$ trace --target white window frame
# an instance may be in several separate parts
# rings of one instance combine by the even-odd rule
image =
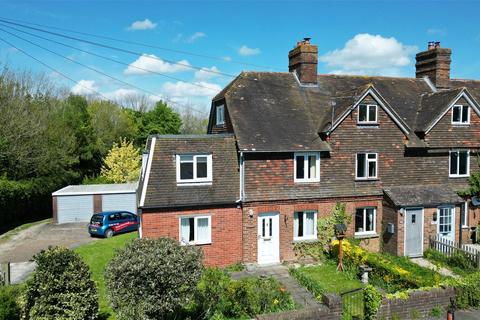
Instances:
[[[366,210],[369,209],[373,209],[373,231],[367,231],[357,232],[355,231],[355,236],[371,235],[375,235],[377,234],[376,230],[377,224],[376,226],[377,212],[377,208],[375,207],[364,207],[360,208],[356,208],[355,211],[355,216],[358,209],[359,210],[363,210],[363,226],[365,230],[366,222]],[[354,216],[353,218],[356,224],[356,217]],[[354,230],[356,229],[357,225],[354,225]]]
[[[307,182],[319,182],[320,180],[320,153],[318,152],[302,152],[298,153],[294,153],[294,182],[300,182],[298,183]],[[308,163],[309,156],[315,156],[316,160],[315,165],[316,165],[315,172],[315,178],[297,178],[297,157],[300,157],[298,156],[303,156],[304,165],[304,176],[307,176],[306,171],[309,168]]]
[[[469,216],[468,211],[468,201],[466,201],[462,204],[463,208],[463,218],[465,223],[466,224],[462,223],[462,216],[461,217],[460,220],[461,220],[462,228],[469,228],[468,219]],[[461,209],[460,214],[462,215],[462,210]]]
[[[444,205],[437,207],[437,234],[440,234],[440,229],[441,225],[440,220],[440,211],[443,209],[447,209],[451,211],[452,227],[451,233],[452,231],[453,233],[453,237],[455,240],[456,232],[456,223],[455,218],[456,210],[454,205]],[[445,224],[446,223],[442,224],[445,225]]]
[[[209,215],[199,215],[197,216],[183,216],[179,217],[179,240],[181,245],[198,245],[211,244],[212,242],[211,237],[212,239],[212,231],[211,216]],[[182,223],[181,225],[182,219],[191,219],[189,218],[194,218],[194,241],[185,242],[182,238]],[[203,241],[199,241],[197,238],[198,234],[197,228],[198,230],[198,221],[199,219],[203,219],[206,218],[208,219],[209,233],[209,238]]]
[[[468,177],[470,176],[470,150],[451,150],[449,153],[448,164],[449,162],[449,177],[455,178]],[[459,159],[461,158],[458,156],[457,163],[457,172],[456,174],[452,174],[451,171],[451,159],[452,153],[458,153],[460,152],[467,152],[467,164],[466,168],[467,170],[466,174],[459,174],[460,163]]]
[[[378,105],[374,104],[359,104],[358,107],[357,123],[360,124],[378,124]],[[363,121],[360,120],[360,107],[362,106],[366,106],[367,110],[367,120]],[[371,107],[375,107],[375,121],[371,121],[370,118],[370,113],[369,111]]]
[[[457,104],[455,105],[453,105],[451,111],[451,123],[454,125],[469,125],[470,123],[470,109],[471,109],[469,105],[465,105]],[[454,113],[454,108],[456,108],[459,107],[460,109],[460,121],[454,121],[453,117]],[[466,107],[468,111],[467,114],[467,120],[466,122],[462,122],[463,108],[464,108]]]
[[[220,106],[216,106],[216,125],[223,125],[225,122],[225,110],[224,105],[218,105]]]
[[[356,180],[373,180],[378,178],[378,172],[379,168],[378,159],[378,153],[372,152],[357,152],[355,156],[355,176]],[[360,154],[365,154],[365,159],[366,157],[365,164],[365,168],[364,168],[366,175],[365,177],[359,177],[358,174],[358,155]],[[376,169],[375,172],[375,176],[370,177],[369,174],[369,170],[368,170],[370,161],[371,162],[375,162]],[[375,155],[375,159],[370,159],[369,160],[368,155],[373,155],[371,154]]]
[[[295,215],[301,212],[302,212],[305,214],[309,213],[313,213],[314,215],[314,234],[305,236],[305,228],[306,226],[304,222],[303,224],[303,236],[301,237],[296,236],[295,233],[295,228],[293,228],[294,230],[294,241],[309,240],[313,240],[317,239],[317,211],[311,210],[306,210],[300,211],[302,210],[298,211],[295,211],[294,214],[294,222],[295,220]]]
[[[176,176],[177,184],[183,184],[181,185],[190,184],[207,183],[207,184],[212,182],[212,154],[176,154]],[[181,166],[180,168],[181,160],[181,156],[193,156],[193,179],[181,179]],[[207,177],[203,178],[197,178],[197,157],[207,157]]]

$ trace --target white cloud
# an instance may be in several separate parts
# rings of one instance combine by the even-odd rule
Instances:
[[[212,68],[202,68],[202,69],[195,72],[195,80],[201,81],[205,81],[213,78],[219,75],[220,70],[215,66],[210,67]]]
[[[142,75],[149,74],[148,70],[149,71],[157,72],[162,73],[172,73],[184,71],[189,69],[190,63],[186,60],[181,60],[176,63],[172,63],[166,62],[160,58],[159,58],[154,55],[143,54],[143,55],[133,62],[124,70],[124,74],[129,75]]]
[[[333,69],[330,73],[343,74],[358,74],[381,75],[397,75],[401,74],[401,68],[409,65],[411,61],[410,56],[418,51],[418,47],[405,45],[401,43],[393,37],[385,38],[380,35],[362,34],[358,34],[348,41],[343,48],[331,51],[320,57],[320,60],[326,63],[328,67]]]
[[[136,21],[131,24],[127,29],[132,31],[135,30],[145,30],[152,29],[156,28],[157,24],[158,23],[153,23],[151,20],[147,19],[146,19],[142,21]]]
[[[71,92],[74,94],[81,95],[88,95],[97,94],[99,89],[98,87],[93,80],[80,80],[76,85],[71,88]]]
[[[445,28],[431,28],[427,29],[427,34],[432,35],[446,36],[447,34],[447,29]]]
[[[217,84],[210,83],[203,81],[199,81],[191,83],[179,81],[175,83],[169,82],[164,83],[161,88],[161,93],[166,96],[174,98],[191,98],[206,97],[210,98],[217,94],[222,88]]]
[[[244,56],[248,56],[257,55],[261,53],[261,50],[258,48],[249,48],[248,46],[244,45],[238,50],[238,54]]]
[[[173,40],[173,42],[179,42],[181,41],[185,43],[193,43],[207,36],[204,32],[196,32],[190,35],[186,36],[185,36],[181,33],[177,34]]]

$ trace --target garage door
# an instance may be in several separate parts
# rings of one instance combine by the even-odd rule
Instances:
[[[58,223],[81,222],[89,222],[94,210],[93,201],[93,195],[82,195],[80,196],[57,196],[57,209]]]
[[[131,212],[135,214],[137,210],[136,199],[136,193],[125,193],[123,194],[106,194],[102,195],[102,210],[105,211],[123,210]]]

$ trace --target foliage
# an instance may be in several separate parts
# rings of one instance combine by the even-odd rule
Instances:
[[[463,254],[457,253],[450,257],[442,254],[442,253],[432,249],[427,249],[424,253],[424,257],[434,263],[442,267],[445,267],[452,270],[455,273],[459,275],[466,275],[473,272],[476,272],[476,269],[471,260]]]
[[[79,255],[66,248],[59,247],[55,247],[41,252],[34,257],[37,267],[31,279],[27,282],[22,311],[24,317],[31,319],[96,319],[98,312],[98,299],[96,288],[87,265],[83,261]]]
[[[181,121],[180,134],[205,134],[207,131],[208,122],[208,118],[199,116],[193,113],[192,108],[186,108],[180,113]]]
[[[197,308],[196,312],[197,316],[208,319],[213,317],[222,318],[251,318],[258,314],[268,313],[294,309],[295,305],[289,293],[282,287],[278,281],[273,278],[265,278],[251,277],[238,280],[231,280],[229,276],[222,270],[215,268],[206,269],[198,285],[195,299]]]
[[[104,271],[106,266],[110,261],[114,255],[115,251],[124,247],[129,242],[138,237],[138,232],[131,232],[133,233],[121,234],[111,238],[101,240],[87,243],[76,248],[74,251],[79,254],[89,267],[92,273],[92,277],[97,287],[99,299],[100,315],[101,319],[107,319],[110,315],[109,319],[113,319],[113,312],[107,300],[105,286]]]
[[[476,309],[480,308],[480,272],[476,272],[471,274],[464,277],[448,279],[445,284],[455,288],[456,296],[456,304],[458,308],[463,309],[471,307]]]
[[[431,317],[440,318],[444,312],[444,311],[441,307],[437,306],[432,308],[429,314]]]
[[[194,289],[203,271],[201,250],[191,246],[181,246],[176,240],[169,238],[162,238],[158,239],[136,239],[118,251],[106,268],[105,275],[108,291],[108,295],[118,319],[163,319],[171,317],[185,305],[189,303],[193,297]]]
[[[459,192],[460,196],[479,196],[480,194],[480,170],[475,170],[477,171],[472,171],[468,179],[469,183],[469,185],[466,189]],[[477,157],[477,163],[480,168],[480,157]]]
[[[82,184],[86,185],[95,184],[111,184],[112,182],[106,178],[107,177],[100,175],[96,175],[98,176],[87,176],[83,178],[82,183]]]
[[[364,312],[365,320],[373,320],[377,319],[377,317],[378,311],[381,305],[382,299],[382,295],[375,287],[371,285],[367,285],[364,289]]]
[[[429,269],[421,267],[409,261],[408,258],[395,256],[385,253],[377,253],[369,252],[344,240],[342,240],[344,256],[344,264],[352,266],[368,265],[373,268],[369,275],[372,284],[379,286],[390,293],[402,290],[438,286],[442,279],[437,273]],[[338,247],[339,243],[336,239],[333,243],[332,256],[335,257],[338,255]]]
[[[243,271],[245,268],[244,264],[238,262],[233,264],[232,264],[224,268],[225,271],[230,272],[236,272]]]
[[[15,320],[20,319],[20,307],[17,300],[19,295],[21,294],[21,286],[4,286],[0,285],[0,320]]]
[[[132,142],[127,142],[125,138],[119,143],[121,144],[114,143],[112,148],[104,159],[104,164],[101,170],[101,176],[105,178],[106,181],[113,183],[123,183],[132,182],[138,180],[140,174],[141,160],[141,156],[139,150],[135,148]]]

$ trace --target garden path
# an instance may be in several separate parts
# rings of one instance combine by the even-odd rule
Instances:
[[[410,260],[414,263],[422,267],[427,268],[433,270],[437,270],[437,266],[434,265],[434,264],[427,260],[423,258],[419,257],[420,258],[411,258]],[[456,278],[460,277],[458,275],[454,273],[450,270],[443,267],[439,267],[441,268],[438,271],[438,273],[444,276],[452,277]]]
[[[272,266],[250,267],[250,266],[243,271],[230,273],[232,278],[237,280],[242,278],[254,276],[267,277],[271,276],[278,280],[292,296],[295,302],[305,307],[325,307],[320,302],[316,300],[312,294],[306,289],[298,284],[296,280],[290,276],[287,266],[281,265],[270,265]]]

